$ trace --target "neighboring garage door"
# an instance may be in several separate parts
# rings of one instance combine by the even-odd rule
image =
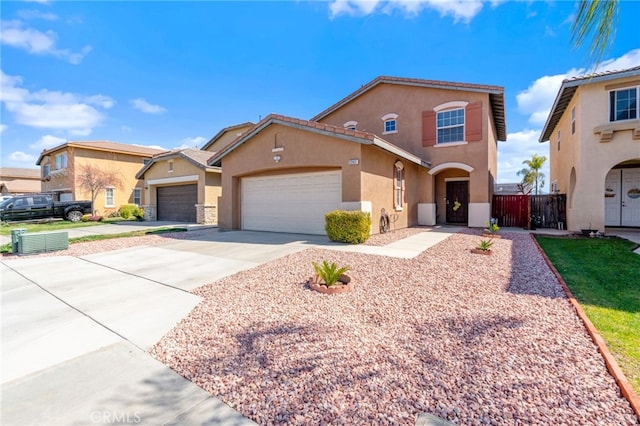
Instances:
[[[342,199],[341,171],[335,171],[273,176],[242,179],[242,229],[281,232],[315,234],[322,235],[326,233],[324,229],[326,212],[339,209]]]
[[[157,219],[163,221],[171,221],[195,223],[196,219],[197,189],[197,184],[185,185],[161,187],[157,187]]]

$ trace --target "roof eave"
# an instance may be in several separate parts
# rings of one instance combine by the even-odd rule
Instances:
[[[431,168],[430,162],[424,161],[419,157],[407,152],[396,146],[380,138],[375,137],[371,144],[380,148],[388,152],[396,155],[406,160],[423,167],[427,168]]]

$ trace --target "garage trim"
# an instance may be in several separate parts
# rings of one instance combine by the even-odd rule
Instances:
[[[199,177],[198,175],[188,175],[186,176],[182,176],[169,178],[165,178],[148,180],[145,182],[149,185],[159,185],[175,183],[190,182],[194,181],[197,182]]]

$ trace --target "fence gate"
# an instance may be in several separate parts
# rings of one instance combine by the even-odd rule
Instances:
[[[557,228],[559,223],[566,225],[566,194],[547,194],[545,195],[494,195],[492,205],[492,217],[498,219],[498,225],[502,227],[514,227],[527,228],[531,227],[546,228]]]
[[[492,217],[498,219],[498,225],[502,227],[514,227],[527,228],[529,224],[529,209],[530,203],[528,195],[494,195],[492,205]]]

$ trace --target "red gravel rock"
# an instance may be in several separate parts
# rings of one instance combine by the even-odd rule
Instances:
[[[416,414],[425,411],[460,424],[507,424],[614,425],[637,424],[637,419],[607,371],[602,358],[528,235],[503,233],[503,239],[494,241],[492,256],[475,256],[469,251],[481,238],[472,231],[454,235],[411,260],[316,249],[309,249],[196,289],[205,300],[151,350],[152,355],[259,424],[414,424]],[[311,261],[326,260],[350,267],[350,275],[359,283],[355,291],[338,297],[312,292],[305,284],[312,271]]]

